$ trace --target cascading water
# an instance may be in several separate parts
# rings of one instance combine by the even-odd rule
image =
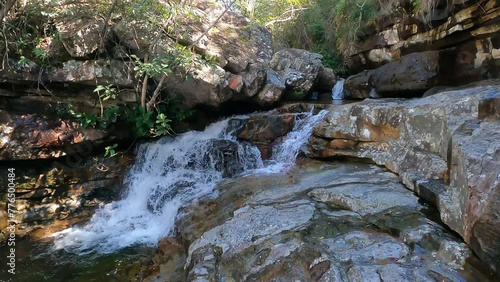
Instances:
[[[289,132],[282,142],[273,148],[273,152],[270,160],[268,160],[267,165],[261,169],[256,170],[256,172],[265,173],[274,173],[287,170],[293,166],[301,147],[307,140],[310,136],[313,130],[313,126],[324,118],[328,111],[324,110],[315,115],[311,112],[297,115],[296,118],[293,130]]]
[[[107,204],[99,208],[86,226],[69,228],[54,235],[55,249],[64,249],[79,253],[94,252],[107,253],[136,244],[156,244],[160,238],[168,236],[172,231],[179,208],[185,204],[212,192],[218,182],[226,177],[243,172],[268,173],[282,171],[292,166],[300,149],[311,133],[314,124],[323,118],[327,111],[323,111],[316,115],[309,113],[297,115],[295,127],[274,150],[273,158],[264,166],[257,148],[245,143],[238,143],[227,127],[229,119],[212,124],[202,132],[188,132],[176,138],[165,138],[155,143],[144,144],[140,146],[135,164],[130,171],[125,184],[129,190],[122,200]]]
[[[337,81],[332,90],[332,99],[335,100],[342,100],[344,97],[344,87],[345,79],[341,79]]]

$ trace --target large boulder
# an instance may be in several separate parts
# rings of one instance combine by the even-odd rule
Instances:
[[[261,153],[261,157],[264,159],[268,159],[271,155],[273,142],[291,131],[295,124],[295,115],[290,113],[283,114],[277,114],[273,115],[269,114],[261,115],[253,115],[247,118],[235,118],[230,120],[229,123],[233,134],[240,140],[247,141],[257,146]]]
[[[496,273],[500,273],[500,264],[497,259],[500,254],[500,244],[497,239],[500,235],[500,193],[500,145],[497,140],[500,136],[499,110],[500,106],[500,84],[496,81],[491,81],[489,85],[474,86],[448,91],[417,100],[367,100],[357,103],[335,107],[321,124],[315,127],[309,146],[310,154],[315,157],[326,158],[350,156],[370,159],[399,174],[405,185],[438,207],[443,222],[462,236],[480,258],[488,264]]]
[[[232,98],[233,91],[230,87],[230,73],[227,72],[219,66],[203,65],[204,66],[199,66],[193,79],[187,79],[177,74],[170,75],[167,80],[166,88],[173,91],[180,96],[184,107],[188,108],[192,108],[198,105],[216,107]]]
[[[247,141],[253,141],[270,142],[285,135],[293,129],[295,122],[295,114],[288,114],[268,115],[270,114],[262,115],[253,115],[247,118],[236,118],[229,121],[235,131],[234,133],[239,139]]]
[[[268,68],[267,73],[267,78],[266,83],[264,87],[258,94],[256,98],[257,103],[262,106],[269,106],[275,103],[280,100],[285,91],[286,86],[281,76],[274,71]]]
[[[275,53],[270,63],[270,67],[280,75],[288,88],[290,89],[292,99],[303,99],[310,93],[318,80],[320,73],[323,73],[322,55],[304,50],[288,48],[289,49],[283,49]]]
[[[104,27],[104,22],[102,19],[98,19],[82,17],[77,19],[71,24],[67,24],[68,19],[64,18],[56,23],[56,27],[59,33],[59,37],[67,52],[74,58],[84,58],[96,52],[100,48],[101,41],[103,44],[102,48],[106,42],[105,38],[100,38]],[[106,36],[107,32],[102,35]]]
[[[348,98],[360,99],[365,98],[378,98],[384,95],[390,96],[391,94],[394,96],[400,93],[407,93],[423,91],[435,85],[432,80],[437,76],[438,72],[443,71],[439,67],[439,52],[435,51],[428,51],[430,52],[416,53],[408,55],[399,60],[392,62],[374,70],[366,71],[350,77],[345,81],[344,88]]]
[[[420,96],[427,90],[436,86],[454,86],[461,85],[487,78],[497,77],[500,69],[500,60],[491,44],[490,39],[483,39],[476,42],[448,49],[413,53],[409,54],[373,70],[368,70],[352,76],[346,80],[344,87],[347,91],[347,98],[356,99],[390,97],[409,97]],[[477,46],[491,46],[487,48],[481,48]]]
[[[204,54],[209,54],[217,57],[220,66],[232,73],[240,73],[247,69],[249,64],[262,63],[267,64],[271,59],[273,51],[271,34],[264,28],[251,24],[248,19],[240,14],[229,11],[224,14],[225,8],[211,0],[195,0],[192,13],[197,17],[184,17],[180,19],[180,39],[183,44],[190,44],[195,43],[195,47],[200,52]],[[205,32],[217,19],[221,14],[222,17],[209,32]]]

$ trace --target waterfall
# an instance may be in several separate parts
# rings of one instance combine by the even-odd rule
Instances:
[[[286,138],[272,149],[272,155],[266,166],[261,169],[256,170],[256,172],[263,173],[273,173],[285,171],[292,167],[299,152],[302,145],[304,145],[310,136],[314,125],[323,119],[328,112],[327,110],[323,110],[314,116],[313,112],[305,113],[296,115],[295,125],[292,131],[287,134]]]
[[[344,85],[345,79],[341,79],[337,81],[332,90],[332,99],[335,100],[342,100],[344,97]]]
[[[313,125],[324,117],[326,110],[317,115],[310,113],[298,114],[294,128],[275,149],[275,153],[269,164],[263,165],[258,148],[247,143],[237,142],[235,137],[228,128],[229,119],[212,124],[201,132],[189,132],[175,138],[166,137],[154,143],[142,144],[139,148],[136,161],[129,173],[124,184],[128,189],[122,200],[117,201],[101,206],[84,227],[73,227],[54,234],[54,249],[63,249],[79,253],[93,252],[108,253],[136,244],[156,245],[159,239],[172,234],[176,217],[180,208],[193,200],[212,193],[217,184],[224,178],[240,173],[278,172],[292,166],[301,146],[305,143],[311,133]],[[233,156],[227,159],[228,154]]]

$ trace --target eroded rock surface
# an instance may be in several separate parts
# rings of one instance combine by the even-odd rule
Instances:
[[[461,235],[479,257],[490,265],[498,273],[500,266],[497,258],[500,253],[500,246],[497,239],[500,235],[498,215],[500,183],[500,125],[498,117],[498,111],[500,103],[500,86],[497,81],[490,81],[489,85],[479,85],[450,90],[420,99],[408,100],[366,100],[362,102],[333,108],[322,123],[315,127],[309,146],[310,155],[321,158],[331,158],[346,156],[370,159],[400,175],[404,184],[425,199],[438,206],[442,221]]]
[[[315,85],[326,87],[326,90],[331,90],[335,81],[335,76],[326,68],[322,65],[322,55],[299,49],[290,49],[283,49],[275,53],[270,63],[270,67],[280,75],[288,89],[289,99],[295,100],[299,100],[303,99],[309,95]],[[329,78],[333,80],[328,82]]]
[[[495,0],[468,1],[455,1],[441,2],[424,15],[414,11],[412,15],[400,9],[391,16],[384,15],[369,23],[358,32],[358,41],[343,50],[346,57],[346,62],[352,73],[359,73],[346,80],[347,97],[355,99],[389,97],[418,97],[433,86],[452,86],[463,85],[476,81],[499,77],[500,69],[499,19],[500,13],[500,3]],[[407,7],[410,11],[413,7]]]
[[[119,133],[117,127],[113,127],[107,130],[88,128],[82,128],[78,122],[55,117],[35,114],[11,114],[6,111],[0,110],[0,119],[2,122],[0,125],[0,160],[22,160],[45,159],[64,157],[68,157],[71,155],[81,153],[88,156],[94,150],[106,141],[129,138],[130,133],[124,132]]]
[[[61,158],[57,160],[49,160],[33,164],[27,163],[10,163],[8,167],[15,169],[16,179],[15,177],[16,189],[15,196],[16,200],[13,208],[16,212],[14,219],[18,221],[17,231],[22,235],[29,233],[39,228],[38,233],[43,234],[46,227],[49,234],[55,230],[60,229],[89,217],[94,208],[104,201],[110,201],[120,194],[120,189],[128,167],[133,161],[133,155],[122,155],[109,158],[90,156],[83,156],[75,154],[69,158]],[[7,175],[1,175],[0,184],[7,187]],[[7,191],[3,189],[0,193],[0,198],[4,199]],[[0,225],[2,230],[4,215],[0,214]],[[0,241],[4,240],[6,232],[0,233]],[[7,202],[2,202],[0,206],[5,211]],[[2,168],[7,169],[4,164]]]
[[[427,207],[418,202],[418,198],[401,184],[397,176],[374,165],[355,163],[327,163],[315,161],[304,161],[288,173],[267,175],[248,175],[226,180],[219,185],[216,198],[201,199],[198,203],[185,207],[177,222],[178,234],[189,246],[185,265],[187,281],[208,281],[212,280],[233,281],[441,281],[487,281],[492,277],[485,276],[468,263],[476,259],[467,246],[444,228],[427,217]],[[167,267],[150,277],[148,281],[160,281],[167,279],[171,273]],[[393,193],[398,197],[388,198],[387,192]],[[342,191],[340,197],[333,191]],[[339,197],[348,201],[340,202]]]

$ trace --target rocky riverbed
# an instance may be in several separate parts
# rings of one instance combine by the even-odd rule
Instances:
[[[156,272],[145,281],[273,281],[493,281],[464,242],[440,223],[435,209],[424,203],[401,183],[397,176],[376,165],[361,163],[348,163],[302,160],[289,173],[275,174],[251,174],[224,181],[216,189],[217,196],[205,198],[183,208],[177,222],[178,241],[163,240],[163,247],[184,244],[185,248],[178,247],[175,255],[168,251],[157,257]]]

